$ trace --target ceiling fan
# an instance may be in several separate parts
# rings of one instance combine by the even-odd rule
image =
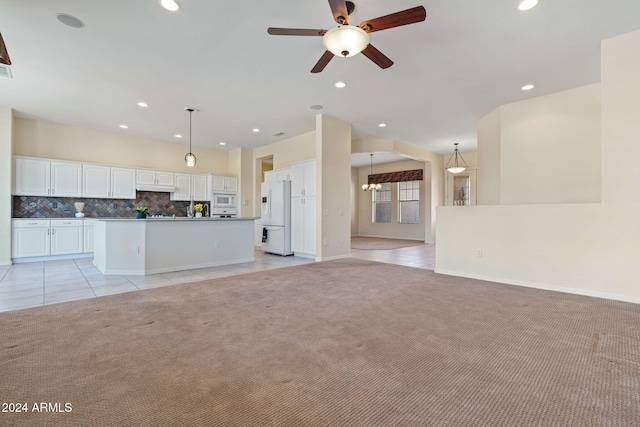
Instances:
[[[11,65],[11,61],[8,54],[7,49],[1,34],[0,35],[0,63],[3,64],[7,65]]]
[[[394,64],[389,58],[369,43],[369,33],[419,22],[426,20],[426,11],[423,6],[419,6],[362,22],[359,26],[349,25],[348,17],[355,8],[354,2],[342,0],[328,0],[334,19],[340,25],[329,30],[318,29],[268,28],[268,34],[275,35],[308,36],[322,36],[324,46],[327,50],[311,70],[312,73],[318,73],[322,71],[334,56],[349,57],[361,52],[384,70]]]

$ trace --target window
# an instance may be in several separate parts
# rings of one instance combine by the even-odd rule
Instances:
[[[372,213],[372,222],[377,223],[391,223],[391,183],[383,183],[381,190],[374,190],[372,194],[372,202],[373,206]]]
[[[419,181],[414,181],[398,182],[398,222],[402,224],[419,224],[419,216],[420,212],[419,208],[420,190]]]

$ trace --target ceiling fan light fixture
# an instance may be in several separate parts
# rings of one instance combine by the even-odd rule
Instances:
[[[160,2],[161,6],[167,10],[172,11],[174,12],[179,10],[180,8],[179,4],[174,0],[160,0]]]
[[[323,44],[325,48],[337,56],[344,57],[350,57],[359,53],[369,45],[369,34],[357,26],[347,25],[341,25],[327,31],[323,37]]]
[[[518,8],[519,10],[524,11],[531,9],[537,5],[538,4],[538,0],[523,0],[519,3]]]

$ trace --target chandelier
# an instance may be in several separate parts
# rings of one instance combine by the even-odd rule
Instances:
[[[380,190],[383,186],[380,184],[371,183],[369,184],[363,184],[362,187],[363,190],[366,191]],[[369,176],[373,175],[372,171],[373,153],[371,153],[370,156],[371,161],[370,170],[370,174]]]

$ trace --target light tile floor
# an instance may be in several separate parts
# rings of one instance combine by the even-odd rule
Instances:
[[[286,267],[308,263],[314,261],[293,256],[287,257],[265,254],[260,251],[255,251],[255,262],[144,276],[114,275],[103,275],[93,264],[93,259],[89,258],[23,263],[14,264],[10,266],[0,266],[0,312],[9,311],[68,301],[152,288],[252,272]],[[435,264],[435,245],[421,245],[391,250],[360,250],[352,249],[352,257],[362,259],[428,269],[433,269]]]

